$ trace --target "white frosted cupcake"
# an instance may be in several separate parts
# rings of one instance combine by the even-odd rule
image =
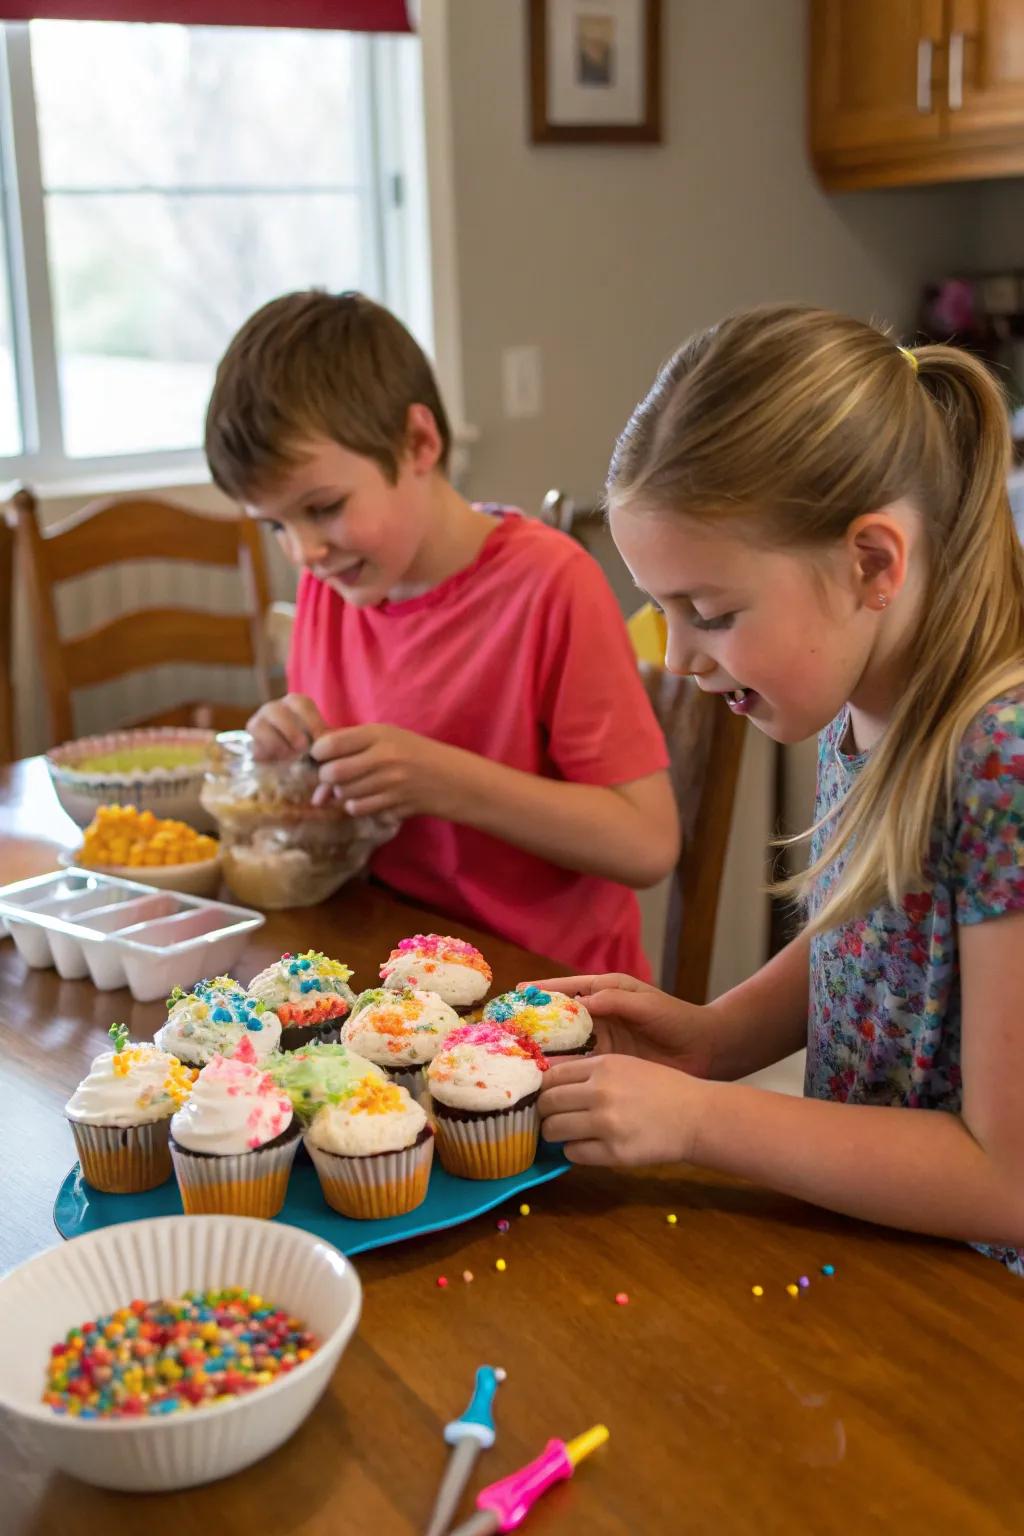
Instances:
[[[172,1174],[167,1132],[172,1116],[188,1097],[195,1074],[174,1057],[152,1044],[131,1044],[124,1024],[114,1024],[109,1031],[115,1047],[98,1055],[64,1109],[71,1125],[84,1179],[104,1193],[138,1193],[161,1185]]]
[[[265,1066],[277,1085],[288,1095],[295,1113],[304,1124],[308,1124],[321,1108],[327,1105],[339,1103],[346,1098],[356,1082],[367,1077],[386,1083],[388,1077],[382,1069],[339,1043],[314,1042],[295,1051],[276,1053],[266,1061]]]
[[[537,1103],[547,1061],[533,1039],[511,1027],[482,1022],[461,1027],[449,1035],[427,1069],[439,1158],[448,1173],[471,1179],[501,1179],[528,1169],[536,1155],[539,1126]]]
[[[240,984],[227,977],[220,977],[210,981],[200,981],[189,993],[176,986],[167,999],[168,1018],[155,1035],[156,1044],[176,1056],[187,1065],[200,1068],[218,1055],[231,1056],[244,1037],[248,1037],[257,1060],[268,1056],[279,1047],[282,1030],[278,1017],[263,1004],[249,999]]]
[[[303,1140],[316,1167],[326,1202],[343,1215],[359,1219],[386,1219],[415,1209],[426,1196],[433,1151],[433,1133],[423,1109],[406,1090],[372,1075],[356,1082],[347,1095],[337,1103],[320,1108]]]
[[[349,967],[317,951],[310,950],[300,954],[284,953],[280,959],[256,975],[249,984],[246,995],[274,1011],[282,1027],[281,1050],[294,1050],[337,1029],[352,1007],[354,994],[348,983],[352,973]]]
[[[450,936],[418,934],[399,942],[379,971],[386,988],[393,990],[408,988],[435,992],[458,1013],[464,1014],[481,1002],[490,987],[492,972],[481,952],[467,942]]]
[[[404,987],[400,989],[379,988],[364,992],[357,998],[352,1013],[342,1028],[342,1041],[348,1047],[386,1071],[392,1080],[415,1096],[422,1094],[425,1088],[425,1068],[450,1032],[459,1026],[459,1016],[437,993]]]
[[[483,1020],[503,1025],[512,1025],[530,1036],[548,1058],[590,1053],[594,1047],[593,1022],[588,1010],[579,1000],[557,991],[548,992],[533,985],[520,990],[504,993],[490,1000],[483,1011]]]
[[[284,1202],[290,1171],[299,1142],[299,1129],[290,1100],[258,1064],[249,1037],[245,1037],[233,1058],[216,1056],[200,1071],[188,1100],[170,1122],[170,1148],[185,1214],[224,1214],[272,1217],[279,1213]]]

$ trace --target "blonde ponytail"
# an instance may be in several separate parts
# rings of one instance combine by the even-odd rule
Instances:
[[[1010,445],[1006,406],[997,383],[979,361],[952,346],[924,346],[907,355],[871,326],[823,311],[777,306],[738,314],[684,347],[667,365],[619,440],[608,477],[608,503],[683,512],[705,518],[749,516],[778,544],[811,547],[838,540],[856,517],[906,497],[923,516],[930,561],[921,626],[915,641],[915,670],[882,737],[830,825],[826,850],[805,874],[781,887],[810,901],[812,931],[825,931],[861,915],[885,897],[894,904],[922,883],[933,823],[949,812],[959,747],[972,718],[987,702],[1024,682],[1024,553],[1014,528],[1007,495]],[[819,903],[821,875],[843,855],[843,874]]]

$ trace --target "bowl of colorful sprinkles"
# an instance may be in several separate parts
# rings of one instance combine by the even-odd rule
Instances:
[[[0,1280],[0,1405],[21,1421],[36,1447],[53,1466],[93,1484],[125,1491],[178,1490],[233,1474],[270,1453],[293,1434],[322,1394],[359,1319],[362,1291],[351,1263],[331,1245],[298,1228],[242,1217],[179,1216],[121,1224],[84,1236],[30,1259]]]

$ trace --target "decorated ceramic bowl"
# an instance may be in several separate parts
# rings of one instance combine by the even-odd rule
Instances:
[[[130,804],[164,818],[179,818],[200,831],[215,831],[216,824],[200,802],[200,794],[214,732],[209,730],[171,727],[134,729],[80,738],[51,750],[45,757],[60,804],[80,827],[87,827],[101,804]]]

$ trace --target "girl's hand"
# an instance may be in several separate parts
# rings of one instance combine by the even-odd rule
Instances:
[[[711,1076],[714,1033],[709,1009],[686,1003],[633,977],[619,973],[565,977],[523,983],[581,998],[595,1022],[596,1053],[636,1057],[701,1077]]]
[[[365,724],[326,732],[313,743],[310,756],[322,765],[315,803],[323,803],[332,797],[342,800],[347,811],[356,816],[388,814],[403,818],[415,815],[452,816],[452,787],[458,750],[403,728],[385,724]]]
[[[254,738],[254,756],[260,760],[279,760],[296,757],[308,751],[312,742],[328,729],[313,700],[301,694],[289,694],[262,705],[248,721],[246,728]]]
[[[597,1054],[551,1063],[538,1101],[544,1140],[565,1143],[565,1155],[574,1163],[633,1166],[693,1160],[698,1124],[708,1086],[680,1072],[635,1057]]]

